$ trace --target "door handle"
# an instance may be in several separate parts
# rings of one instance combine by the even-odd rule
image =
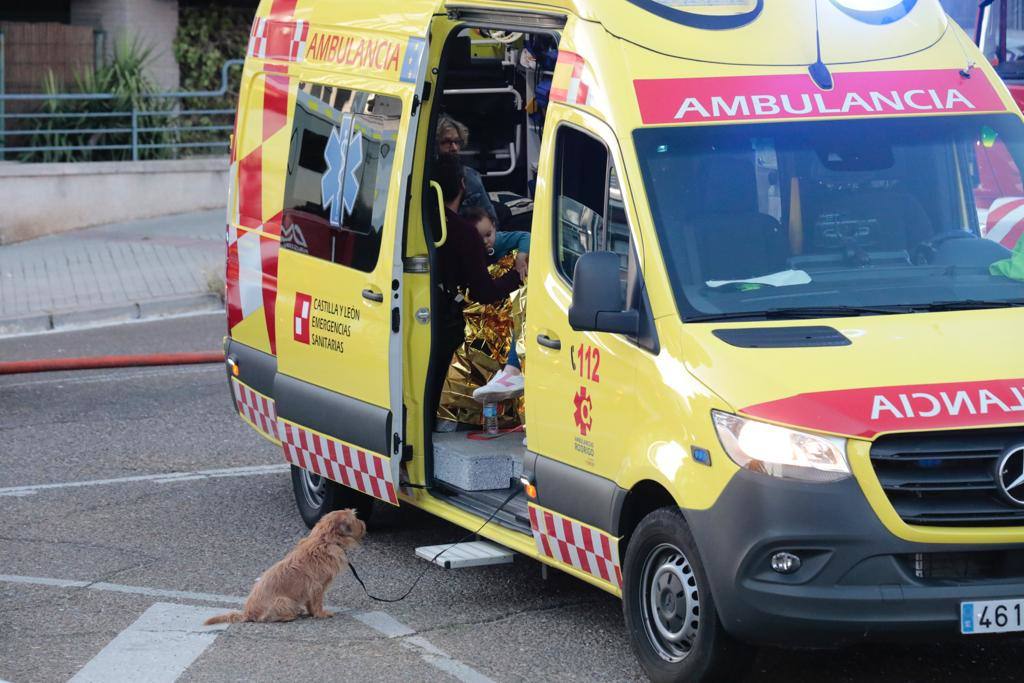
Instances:
[[[555,350],[561,350],[561,340],[551,338],[547,335],[542,333],[537,336],[537,342],[544,347]]]
[[[362,291],[362,297],[367,300],[372,302],[381,303],[384,301],[384,297],[383,293],[375,291],[372,289],[367,288]]]

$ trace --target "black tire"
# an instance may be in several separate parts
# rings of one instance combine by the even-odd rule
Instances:
[[[696,544],[680,510],[674,507],[656,510],[643,519],[634,531],[625,554],[624,573],[623,612],[636,656],[650,679],[656,683],[741,680],[751,665],[756,650],[734,639],[726,633],[720,621]],[[651,590],[655,585],[662,586],[658,592]]]
[[[360,491],[355,490],[296,466],[291,465],[291,477],[294,496],[300,514],[307,527],[311,528],[327,513],[341,509],[352,508],[356,510],[358,518],[367,523],[372,515],[374,498]]]

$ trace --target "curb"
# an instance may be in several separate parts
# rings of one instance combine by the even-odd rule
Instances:
[[[223,310],[223,304],[221,297],[215,294],[197,294],[184,296],[164,298],[78,310],[54,311],[0,319],[0,337],[38,333],[87,326],[120,323],[134,320],[149,319],[194,312]]]

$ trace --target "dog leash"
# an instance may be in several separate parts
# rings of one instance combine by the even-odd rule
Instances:
[[[496,516],[504,508],[524,490],[520,486],[510,495],[505,500],[499,507],[495,509],[479,528],[469,533],[440,551],[430,560],[430,564],[423,569],[403,595],[396,598],[386,598],[375,596],[369,592],[363,580],[359,575],[354,565],[350,561],[348,565],[350,570],[357,582],[371,600],[384,603],[395,603],[404,600],[411,594],[432,564],[442,555],[457,545],[480,533]]]

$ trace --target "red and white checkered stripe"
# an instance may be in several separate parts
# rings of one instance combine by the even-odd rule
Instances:
[[[268,21],[266,17],[255,19],[252,29],[248,49],[248,55],[252,57],[261,58],[266,58],[268,42]]]
[[[622,578],[618,552],[618,540],[602,531],[530,503],[529,512],[533,535],[539,551],[544,555],[582,571],[621,590]]]
[[[303,20],[287,21],[281,21],[269,20],[264,17],[255,19],[252,29],[248,49],[248,55],[255,58],[299,62],[304,60],[310,27],[309,23]]]
[[[304,60],[306,49],[309,30],[309,24],[302,20],[295,21],[295,29],[292,35],[289,51],[289,61],[296,62],[300,62]]]
[[[275,401],[251,389],[232,377],[231,382],[236,403],[239,413],[246,418],[264,434],[276,440],[280,440]]]
[[[290,463],[394,505],[398,505],[396,489],[392,479],[390,463],[386,457],[364,451],[283,420],[278,420],[279,431],[286,460]]]
[[[1006,197],[997,199],[992,203],[987,214],[984,229],[984,237],[999,243],[1012,250],[1024,235],[1024,198],[1018,197]]]

